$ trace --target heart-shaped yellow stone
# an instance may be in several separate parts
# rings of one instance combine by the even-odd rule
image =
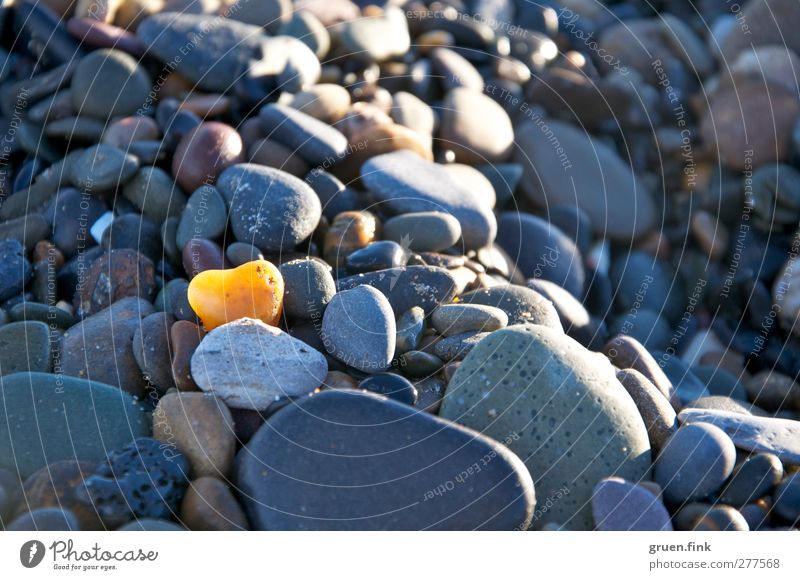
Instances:
[[[277,267],[265,260],[255,260],[232,269],[222,270],[205,270],[192,279],[188,288],[188,301],[207,331],[229,322],[246,317],[259,319],[270,325],[276,326],[280,319],[284,289],[283,279]]]

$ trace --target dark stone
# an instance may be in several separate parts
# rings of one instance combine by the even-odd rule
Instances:
[[[24,248],[19,241],[12,239],[0,240],[0,302],[3,302],[21,293],[33,275],[33,268],[25,256]]]
[[[783,475],[783,466],[780,460],[774,455],[766,453],[749,456],[736,465],[730,478],[723,490],[719,493],[721,502],[733,506],[739,507],[757,500],[768,494],[780,481]]]
[[[108,250],[94,260],[86,273],[85,279],[75,295],[74,304],[78,318],[85,318],[97,313],[124,298],[137,297],[151,302],[156,295],[155,266],[150,259],[131,249]]]
[[[335,128],[305,113],[285,105],[275,104],[267,104],[260,110],[259,117],[262,121],[262,126],[270,138],[282,144],[298,154],[312,166],[323,165],[330,165],[345,157],[347,150],[347,138]]]
[[[50,372],[52,363],[52,349],[50,328],[47,324],[37,321],[23,321],[0,326],[0,374],[7,375],[19,372]]]
[[[78,531],[81,529],[78,521],[74,514],[69,510],[53,507],[32,510],[18,517],[5,528],[6,531],[35,531],[39,532],[50,531]]]
[[[290,319],[305,320],[319,320],[328,304],[336,292],[336,286],[330,271],[330,267],[320,261],[312,259],[294,260],[281,264],[279,269],[284,281],[284,289],[283,306],[284,312]]]
[[[411,382],[399,375],[392,373],[378,373],[363,380],[358,384],[359,388],[388,397],[394,400],[407,405],[414,405],[419,397],[416,389]]]
[[[393,241],[386,240],[371,243],[365,247],[352,253],[347,256],[345,264],[348,271],[354,273],[363,273],[400,267],[404,266],[407,259],[407,250],[397,243]]]
[[[405,312],[415,306],[421,307],[427,313],[431,312],[438,304],[450,302],[455,295],[455,282],[451,274],[442,268],[425,266],[410,266],[360,274],[339,279],[338,284],[339,291],[350,289],[360,285],[368,285],[377,289],[387,297],[395,312]]]

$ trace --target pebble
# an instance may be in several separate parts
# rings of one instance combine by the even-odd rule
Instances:
[[[655,481],[662,487],[665,500],[671,504],[677,504],[704,499],[719,489],[733,471],[736,455],[734,444],[724,431],[714,425],[702,423],[683,426],[669,439],[655,461],[653,476]]]
[[[193,191],[205,185],[212,185],[224,170],[231,166],[245,161],[244,145],[240,136],[234,128],[223,123],[212,121],[202,123],[182,137],[178,144],[172,159],[172,173],[179,185],[188,191]]]
[[[135,176],[139,168],[139,160],[135,157],[107,144],[100,144],[88,148],[72,160],[68,170],[73,185],[84,191],[96,194],[109,192],[128,182]]]
[[[153,308],[150,303],[136,297],[127,297],[116,302],[111,306],[88,317],[65,332],[61,344],[61,373],[115,386],[137,397],[144,396],[147,384],[134,355],[132,346],[134,335],[145,317],[153,313]]]
[[[432,136],[434,132],[436,122],[436,118],[432,108],[425,102],[411,93],[404,91],[399,91],[393,94],[392,107],[389,113],[392,119],[396,123],[407,127],[413,130],[421,136]]]
[[[507,314],[509,325],[526,324],[533,324],[546,326],[552,329],[562,331],[562,327],[557,312],[550,301],[534,291],[526,287],[513,284],[505,284],[490,288],[468,292],[460,296],[461,303],[482,305],[500,308]]]
[[[789,409],[800,410],[800,386],[789,376],[776,371],[763,370],[750,377],[744,382],[747,398],[755,404],[769,411],[778,411],[785,408]]]
[[[206,476],[195,479],[191,482],[182,501],[180,512],[180,520],[189,530],[198,531],[232,531],[249,530],[249,525],[245,515],[229,487],[219,479],[213,477]]]
[[[11,239],[0,240],[0,302],[3,302],[21,293],[33,275],[33,269],[25,254],[24,248],[19,241]]]
[[[144,106],[152,87],[151,79],[145,68],[138,63],[136,59],[120,50],[112,49],[100,49],[92,52],[79,62],[72,77],[70,88],[73,108],[76,113],[106,120],[115,117],[123,117],[137,113]]]
[[[431,322],[436,331],[443,336],[451,336],[468,332],[492,332],[508,325],[508,315],[499,308],[477,304],[445,304],[438,307],[431,315]]]
[[[472,331],[447,337],[437,341],[433,346],[434,353],[440,358],[445,361],[462,361],[476,345],[491,333],[485,332],[476,332]]]
[[[559,121],[546,119],[546,131],[534,121],[526,121],[515,130],[516,145],[515,161],[524,167],[524,176],[520,183],[523,193],[538,205],[577,204],[588,216],[595,233],[616,240],[625,241],[648,233],[656,224],[657,210],[650,193],[641,181],[610,147],[590,136],[584,131]],[[551,132],[561,146],[555,149],[549,136]]]
[[[147,435],[150,429],[148,413],[131,396],[114,387],[73,377],[39,373],[19,373],[2,377],[3,396],[0,400],[0,422],[4,426],[0,430],[0,466],[26,477],[48,464],[61,460],[98,461],[103,459],[108,449],[125,445],[135,437]]]
[[[221,478],[228,477],[232,468],[236,443],[231,413],[223,403],[214,397],[206,394],[189,392],[181,393],[173,392],[162,396],[153,414],[153,437],[163,443],[174,447],[186,457],[191,467],[192,478],[207,476]]]
[[[278,325],[283,302],[284,284],[280,271],[272,264],[265,260],[257,260],[232,269],[223,270],[209,269],[198,273],[189,284],[187,296],[192,309],[202,321],[205,329],[210,331],[226,323],[247,317],[258,319],[270,325]]]
[[[331,39],[328,30],[312,12],[304,10],[302,11],[293,11],[288,22],[284,23],[280,30],[280,34],[292,36],[301,40],[314,52],[317,57],[321,59],[327,55],[330,49]],[[321,85],[314,85],[317,87]]]
[[[255,529],[308,530],[386,530],[527,529],[532,516],[535,500],[531,478],[518,458],[501,444],[436,417],[382,397],[359,392],[330,390],[297,402],[269,419],[269,425],[261,428],[237,457],[237,485],[242,491],[244,509]],[[453,478],[489,453],[494,458],[478,472],[467,474],[469,485],[458,485]],[[443,485],[446,492],[435,493]],[[265,463],[273,469],[263,470]]]
[[[737,447],[747,451],[773,453],[785,464],[800,464],[800,421],[768,417],[762,417],[727,411],[686,408],[679,413],[678,419],[682,424],[707,423],[716,426],[726,433]]]
[[[248,148],[248,153],[247,158],[250,163],[276,168],[295,176],[301,178],[309,172],[309,165],[291,149],[271,139],[260,139]]]
[[[396,338],[395,355],[402,354],[409,351],[416,350],[420,343],[422,335],[426,328],[425,315],[425,311],[417,306],[415,306],[398,316],[396,322]]]
[[[89,236],[82,236],[88,238],[84,241],[78,239],[82,229],[80,220],[85,219],[88,224],[94,224],[107,210],[105,202],[97,197],[84,194],[74,189],[62,189],[54,201],[51,209],[53,217],[52,234],[51,238],[61,252],[68,258],[77,254],[83,242],[84,249],[95,245],[95,240]]]
[[[325,171],[317,169],[306,174],[304,180],[313,188],[320,200],[323,214],[329,221],[333,222],[337,216],[344,212],[351,212],[358,209],[360,205],[360,194],[355,190],[344,185],[341,181],[331,174]]]
[[[484,90],[484,81],[478,70],[463,56],[451,48],[443,47],[437,47],[431,51],[430,58],[431,66],[435,74],[434,78],[438,78],[445,89],[451,90],[463,87],[474,92],[479,93]]]
[[[230,13],[230,18],[248,24],[264,28],[267,33],[274,34],[280,29],[282,25],[288,22],[292,13],[292,3],[288,0],[266,0],[256,3],[252,3],[246,0],[236,0],[229,3],[228,9]]]
[[[72,326],[76,321],[71,313],[59,307],[33,302],[24,301],[14,306],[8,311],[11,320],[16,322],[25,321],[37,321],[52,325],[60,329],[65,330]]]
[[[346,137],[335,128],[305,113],[288,106],[279,104],[267,104],[260,110],[259,115],[264,129],[270,138],[282,144],[299,155],[312,166],[331,164],[345,157],[348,143]]]
[[[754,502],[768,494],[775,486],[779,484],[783,476],[783,466],[779,459],[774,455],[766,453],[752,455],[737,463],[726,485],[719,495],[722,503],[738,507]]]
[[[800,517],[800,472],[794,472],[782,481],[775,491],[774,496],[774,511],[785,520],[796,523]]]
[[[721,505],[713,508],[700,517],[693,527],[693,531],[709,532],[712,531],[750,531],[749,525],[740,512],[730,506]]]
[[[26,252],[31,250],[36,244],[39,241],[47,238],[50,231],[50,227],[43,215],[32,213],[26,216],[4,222],[0,226],[0,239],[5,240],[13,239],[17,241],[24,247]]]
[[[629,336],[619,335],[611,339],[601,350],[618,369],[632,369],[637,371],[647,378],[670,402],[674,395],[674,386],[659,364],[640,342]]]
[[[227,223],[227,209],[224,198],[216,188],[210,185],[203,185],[195,190],[188,199],[180,217],[176,233],[176,242],[178,249],[182,250],[191,239],[206,239],[213,240],[219,238],[225,231]]]
[[[680,281],[666,263],[642,251],[633,251],[623,260],[616,260],[610,270],[611,281],[616,291],[615,302],[620,312],[628,312],[636,309],[635,305],[656,312],[668,320],[672,320],[683,315],[684,299],[680,291]]]
[[[455,295],[455,282],[453,277],[446,269],[429,266],[407,266],[403,267],[355,275],[339,279],[337,285],[339,291],[347,290],[363,285],[374,287],[382,293],[388,300],[394,312],[405,312],[416,306],[421,307],[427,314],[440,304],[450,302]]]
[[[263,251],[276,253],[290,249],[309,237],[318,225],[322,211],[319,199],[310,186],[294,176],[280,170],[252,164],[238,164],[228,168],[219,177],[217,185],[229,208],[231,230],[238,241],[251,243]]]
[[[31,510],[16,518],[5,527],[5,530],[10,532],[29,531],[43,532],[52,531],[80,531],[81,527],[76,517],[71,511],[56,507]]]
[[[261,251],[253,245],[241,242],[234,242],[225,249],[225,256],[227,260],[234,268],[256,260],[264,260],[265,258]]]
[[[185,531],[184,528],[170,521],[154,518],[139,518],[124,525],[117,528],[117,531],[132,532],[146,531],[159,532]]]
[[[174,322],[170,329],[170,340],[172,347],[172,375],[176,386],[179,391],[194,391],[198,389],[191,372],[191,359],[196,349],[200,343],[205,333],[193,322],[182,320]]]
[[[591,501],[592,511],[596,529],[600,531],[672,531],[673,527],[668,511],[659,498],[648,489],[643,486],[615,477],[602,479],[594,488]]]
[[[527,281],[528,287],[551,302],[559,317],[562,326],[567,334],[585,346],[597,340],[602,340],[601,332],[593,323],[589,314],[581,302],[576,299],[573,295],[555,283],[546,280],[533,278]]]
[[[498,219],[498,235],[497,242],[507,253],[526,278],[544,279],[559,285],[576,297],[581,298],[584,292],[585,276],[581,254],[573,242],[556,227],[543,219],[533,215],[514,212],[503,212]]]
[[[159,224],[168,218],[180,215],[186,203],[186,197],[167,172],[157,167],[143,167],[136,174],[122,189],[122,194],[138,208],[141,213]]]
[[[76,314],[79,318],[85,318],[99,312],[124,298],[137,297],[151,302],[156,295],[155,266],[150,259],[131,249],[119,249],[106,251],[93,261],[86,271],[85,276],[73,302]]]
[[[396,242],[387,240],[370,243],[365,247],[355,251],[347,256],[345,260],[345,266],[348,271],[352,273],[363,273],[401,267],[405,265],[407,258],[408,250]]]
[[[133,57],[140,58],[145,55],[145,48],[135,36],[123,28],[105,23],[93,18],[70,18],[66,23],[67,29],[74,38],[81,40],[83,44],[101,48],[114,48],[125,52]]]
[[[4,376],[19,372],[40,372],[47,373],[51,371],[52,361],[52,354],[51,334],[49,326],[43,322],[35,321],[23,321],[0,325],[0,375]]]
[[[114,219],[103,231],[100,242],[103,250],[122,250],[126,249],[137,252],[154,262],[161,259],[165,251],[160,230],[154,221],[137,213],[127,213]]]
[[[456,88],[447,93],[442,104],[441,119],[439,137],[448,148],[454,151],[456,161],[464,163],[499,163],[505,161],[511,153],[514,140],[514,130],[508,114],[497,102],[487,95],[468,88]]]
[[[344,22],[334,28],[333,33],[348,55],[359,60],[369,62],[381,62],[405,55],[409,50],[411,42],[405,13],[400,7],[389,5],[385,7],[382,15],[360,18]]]
[[[404,353],[397,359],[397,363],[401,371],[405,376],[416,379],[423,379],[435,375],[443,368],[444,362],[438,357],[427,352],[412,350]]]
[[[150,117],[144,116],[132,116],[118,119],[108,124],[104,131],[103,135],[102,142],[117,148],[123,151],[127,151],[134,142],[154,140],[159,137],[160,132],[157,122]]]
[[[634,369],[618,370],[616,376],[633,400],[646,426],[651,447],[656,454],[665,446],[667,440],[678,430],[677,416],[669,401],[664,396],[644,375]]]
[[[83,504],[94,507],[106,525],[117,526],[134,519],[168,518],[177,512],[188,482],[189,463],[183,455],[170,446],[164,448],[160,442],[148,437],[140,437],[123,447],[109,450],[107,457],[85,481],[75,489],[76,498]]]
[[[38,470],[24,481],[21,493],[25,503],[19,508],[32,511],[44,508],[62,508],[70,511],[76,518],[81,530],[104,530],[103,526],[97,514],[92,510],[77,502],[73,492],[74,488],[93,472],[96,462],[88,461],[63,460],[50,463]]]
[[[392,373],[378,373],[370,376],[363,380],[358,384],[358,388],[382,395],[404,404],[412,406],[416,403],[418,396],[417,390],[411,382],[399,375]]]
[[[533,529],[539,529],[551,522],[563,523],[571,529],[592,529],[591,496],[595,485],[604,477],[617,476],[633,481],[643,478],[651,465],[650,450],[646,428],[633,401],[615,377],[613,367],[602,357],[585,349],[558,331],[543,326],[523,325],[496,331],[482,340],[465,358],[448,385],[439,415],[450,419],[503,442],[524,461],[531,474],[540,497],[560,497],[554,506],[533,522]]]
[[[163,312],[155,312],[142,319],[133,336],[132,350],[134,358],[146,380],[161,393],[175,387],[170,356],[171,346],[169,338],[170,328],[175,321],[171,314]]]
[[[455,245],[461,237],[461,226],[458,220],[448,213],[433,211],[429,212],[412,212],[390,218],[383,226],[383,238],[399,243],[402,247],[415,252],[439,252]]]
[[[396,331],[395,316],[389,300],[378,290],[368,285],[362,285],[346,290],[341,290],[332,298],[323,314],[321,336],[327,352],[347,365],[368,373],[380,372],[389,368],[395,351]]]
[[[399,151],[370,158],[361,168],[361,179],[382,207],[395,214],[436,211],[448,213],[460,222],[464,244],[467,249],[475,249],[485,246],[493,240],[497,232],[497,224],[493,213],[478,193],[464,186],[451,176],[443,166],[427,161],[409,151]]]
[[[242,318],[217,327],[206,335],[192,355],[191,364],[192,378],[203,391],[216,395],[230,407],[263,411],[274,401],[283,396],[297,396],[307,394],[321,385],[328,371],[326,359],[322,354],[281,330],[251,318]]]
[[[654,356],[674,387],[673,394],[673,398],[683,405],[700,398],[711,395],[709,391],[704,383],[696,377],[687,364],[680,359],[665,352],[654,352]]]
[[[320,261],[312,259],[286,261],[279,268],[284,281],[284,295],[283,308],[284,312],[290,319],[301,320],[319,320],[328,304],[336,293],[336,286],[329,267]]]
[[[181,255],[181,263],[188,276],[192,280],[200,274],[207,271],[219,272],[232,268],[226,258],[225,252],[221,246],[215,242],[205,239],[191,239],[183,248]],[[214,274],[207,274],[204,280],[214,285],[213,280],[220,281],[216,279]],[[232,274],[220,274],[219,277],[223,280],[227,280]]]

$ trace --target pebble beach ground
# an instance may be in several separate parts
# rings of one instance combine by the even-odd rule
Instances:
[[[388,0],[15,0],[0,7],[0,435],[0,522],[6,530],[788,530],[800,528],[800,278],[795,271],[800,239],[800,7],[797,0],[610,2],[591,0]]]

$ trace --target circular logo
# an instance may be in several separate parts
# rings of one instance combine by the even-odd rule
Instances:
[[[37,540],[30,540],[23,544],[20,550],[20,560],[23,566],[27,568],[33,568],[40,564],[45,555],[45,545],[41,542]]]

